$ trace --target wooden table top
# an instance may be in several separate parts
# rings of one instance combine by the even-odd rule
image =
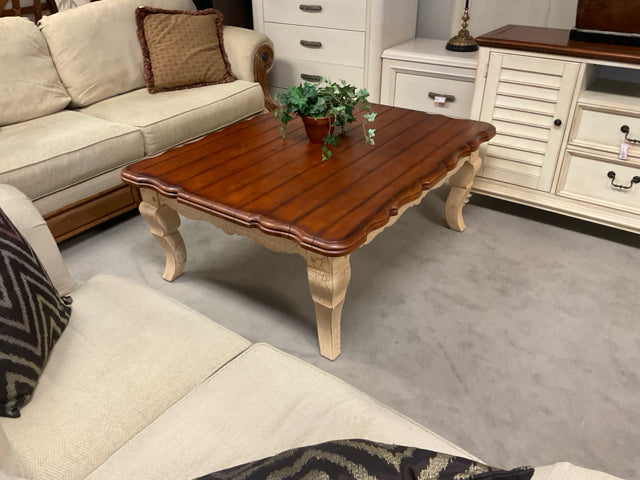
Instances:
[[[346,256],[364,243],[369,233],[384,226],[402,205],[416,199],[455,168],[459,159],[468,155],[496,134],[494,127],[488,123],[457,119],[375,104],[372,109],[379,114],[372,125],[376,130],[374,147],[364,144],[361,123],[348,125],[348,134],[333,151],[333,158],[322,163],[320,145],[308,143],[300,118],[289,123],[286,139],[281,138],[278,124],[272,113],[266,113],[215,132],[196,142],[178,147],[152,158],[142,160],[125,168],[121,179],[132,185],[150,188],[181,203],[244,226],[258,228],[265,233],[291,239],[306,249],[327,256]]]
[[[481,46],[519,50],[611,61],[615,61],[640,64],[640,47],[574,40],[570,38],[570,30],[552,28],[516,25],[506,25],[476,38],[477,43]]]

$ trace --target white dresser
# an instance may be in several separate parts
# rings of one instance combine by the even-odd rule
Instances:
[[[417,38],[385,50],[382,55],[383,61],[382,72],[381,103],[391,105],[461,118],[469,118],[474,90],[477,62],[477,52],[452,52],[445,49],[446,41],[434,39]]]
[[[371,101],[378,102],[380,97],[381,57],[383,49],[415,37],[418,0],[402,0],[401,4],[392,0],[313,0],[309,1],[275,0],[252,0],[254,23],[254,29],[265,33],[273,40],[275,61],[269,76],[269,84],[273,94],[304,81],[317,81],[323,77],[336,81],[343,80],[369,91]]]
[[[471,117],[495,124],[497,135],[481,148],[483,165],[474,184],[474,191],[623,229],[640,233],[640,48],[572,41],[567,30],[515,26],[507,26],[476,39],[481,46]]]

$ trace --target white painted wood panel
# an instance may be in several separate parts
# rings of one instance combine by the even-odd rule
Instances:
[[[370,101],[379,103],[382,63],[381,53],[385,49],[414,38],[415,34],[418,0],[402,0],[402,6],[396,0],[314,0],[313,2],[285,0],[252,0],[254,25],[254,29],[265,33],[275,40],[275,57],[285,58],[287,62],[304,61],[313,61],[363,68],[363,81],[357,87],[367,89],[370,93]],[[301,38],[295,29],[286,30],[298,26],[305,26],[310,29],[325,30],[321,38],[303,38],[326,43],[339,43],[336,51],[330,55],[314,54],[311,49],[301,50],[296,46]],[[321,12],[304,12],[298,7],[309,4],[322,6]],[[287,75],[276,72],[278,65],[274,65],[269,76],[269,85],[272,86],[272,78],[277,77],[281,79]],[[340,36],[340,32],[360,33],[363,39],[347,36]]]
[[[365,31],[366,27],[366,0],[316,0],[291,2],[291,0],[263,0],[263,17],[265,22],[272,22],[320,27],[326,28]],[[307,7],[320,7],[320,10],[311,9]]]
[[[365,59],[365,34],[360,32],[341,30],[330,30],[316,27],[312,27],[278,24],[265,22],[265,34],[270,37],[274,44],[274,48],[277,56],[283,58],[294,58],[363,68]],[[320,48],[304,46],[302,42],[314,42],[320,45]]]
[[[271,85],[274,87],[285,88],[292,85],[296,85],[305,81],[312,81],[309,77],[315,76],[324,77],[331,81],[337,81],[344,80],[348,83],[355,85],[362,85],[364,80],[364,71],[362,68],[350,67],[307,60],[284,58],[275,58],[273,73],[270,78]]]
[[[612,186],[612,179],[608,177],[608,172],[613,171],[616,175],[614,183],[620,185],[629,186],[634,176],[640,176],[640,166],[633,166],[613,163],[602,161],[584,154],[567,152],[565,175],[558,188],[558,195],[573,198],[606,206],[611,208],[640,213],[640,184],[634,184],[632,188],[625,189]]]
[[[579,70],[579,63],[554,60],[535,56],[519,55],[494,52],[490,55],[480,119],[495,124],[498,135],[488,144],[518,150],[517,156],[511,157],[503,150],[499,170],[487,163],[479,175],[497,180],[505,178],[504,172],[511,170],[514,175],[509,182],[518,182],[518,174],[523,174],[521,186],[537,189],[543,191],[550,191],[569,113]],[[535,173],[528,167],[532,164],[540,164],[540,155],[545,156],[538,173],[538,180],[534,186],[531,177]],[[532,152],[533,161],[525,162],[521,152]],[[510,167],[504,160],[512,160]],[[554,125],[556,119],[561,125]]]
[[[419,110],[431,113],[447,115],[461,118],[468,117],[473,93],[473,83],[466,81],[457,81],[446,78],[404,73],[398,73],[395,77],[395,92],[393,104],[397,106]],[[429,97],[429,93],[434,93],[440,95],[453,95],[454,100],[441,103]]]
[[[624,112],[606,109],[599,107],[594,108],[586,105],[578,105],[576,112],[574,127],[571,132],[570,141],[573,146],[580,146],[597,150],[616,155],[620,151],[620,147],[623,142],[628,143],[628,156],[640,158],[640,145],[625,141],[625,135],[621,130],[622,125],[626,125],[630,128],[629,138],[640,138],[640,112]]]

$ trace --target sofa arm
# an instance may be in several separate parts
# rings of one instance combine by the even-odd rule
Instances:
[[[67,295],[78,286],[71,276],[63,261],[61,254],[45,221],[30,199],[15,187],[5,184],[0,184],[0,207],[12,221],[33,249],[49,275],[55,287],[61,295]]]
[[[276,105],[269,91],[267,83],[267,73],[273,63],[274,55],[272,41],[264,34],[248,29],[231,26],[224,26],[223,34],[225,50],[233,72],[241,80],[257,82],[261,85],[265,99],[265,107],[272,112]]]

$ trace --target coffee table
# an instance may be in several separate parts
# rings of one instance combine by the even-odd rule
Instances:
[[[185,244],[178,230],[180,223],[179,215],[212,223],[227,233],[246,236],[274,251],[299,254],[306,260],[309,286],[315,308],[320,354],[333,360],[340,354],[340,329],[341,313],[350,276],[350,254],[395,222],[406,209],[419,203],[428,192],[440,186],[448,179],[451,187],[445,206],[445,217],[450,228],[461,231],[466,227],[461,212],[481,162],[477,148],[496,134],[491,124],[374,104],[377,115],[374,125],[376,146],[365,145],[361,124],[348,125],[348,134],[333,151],[333,158],[322,163],[319,145],[308,143],[300,118],[290,122],[286,139],[281,138],[278,124],[270,112],[210,134],[198,141],[175,148],[155,157],[142,160],[122,170],[122,181],[140,188],[142,200],[139,209],[165,253],[164,279],[172,281],[182,274],[187,258]]]

